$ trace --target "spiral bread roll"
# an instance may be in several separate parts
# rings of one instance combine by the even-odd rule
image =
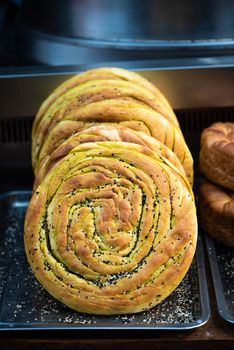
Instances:
[[[50,130],[71,111],[88,104],[99,101],[111,99],[119,99],[123,98],[132,99],[143,103],[150,107],[157,112],[162,115],[171,122],[175,124],[174,120],[166,110],[161,107],[158,103],[157,97],[151,92],[141,86],[136,85],[135,83],[119,80],[92,80],[86,82],[66,91],[63,95],[57,98],[50,106],[41,119],[34,133],[34,137],[37,141],[33,146],[36,155],[43,139]],[[180,130],[178,124],[174,126]]]
[[[230,190],[234,191],[234,123],[223,123],[219,122],[213,124],[209,127],[204,130],[201,137],[200,165],[200,169],[203,174],[212,182]]]
[[[234,123],[223,123],[219,122],[213,124],[202,132],[201,139],[201,148],[199,161],[200,163],[200,170],[212,183],[207,181],[200,186],[199,193],[199,219],[204,230],[214,238],[226,245],[234,247],[234,195],[233,191],[234,187]]]
[[[181,281],[190,266],[195,251],[197,232],[196,212],[193,195],[188,180],[169,161],[165,160],[147,147],[130,143],[108,141],[82,144],[73,149],[50,170],[34,193],[27,212],[25,224],[25,246],[28,259],[35,276],[53,296],[77,311],[99,314],[116,314],[140,312],[159,303],[171,293]]]
[[[25,248],[28,260],[36,277],[50,294],[76,311],[105,315],[141,312],[156,305],[166,298],[179,284],[189,268],[195,252],[197,236],[197,225],[196,212],[191,185],[193,181],[193,161],[172,108],[158,89],[138,74],[117,68],[101,68],[82,73],[66,81],[53,92],[44,102],[38,112],[33,125],[32,138],[32,164],[36,175],[33,194],[25,219]]]
[[[214,238],[226,245],[234,247],[234,194],[230,191],[208,182],[204,182],[199,189],[199,216],[204,230],[210,234]]]
[[[50,154],[46,156],[41,164],[40,169],[36,177],[34,187],[36,188],[44,177],[47,172],[61,159],[67,155],[70,151],[78,145],[84,143],[90,142],[105,141],[121,141],[133,143],[142,145],[148,147],[153,151],[167,159],[183,174],[185,174],[184,169],[176,155],[170,149],[160,142],[154,138],[141,131],[137,131],[118,125],[111,125],[99,124],[99,125],[91,127],[80,132],[75,133],[65,141]]]
[[[42,118],[45,113],[49,108],[59,97],[63,95],[69,90],[73,88],[89,81],[95,80],[119,80],[132,82],[139,86],[144,88],[154,94],[157,99],[158,107],[161,107],[169,118],[173,120],[176,125],[179,125],[176,117],[170,105],[163,94],[152,84],[147,80],[140,75],[136,73],[132,72],[119,68],[100,68],[91,70],[85,72],[74,76],[66,81],[58,87],[56,89],[43,103],[40,108],[36,116],[33,127],[33,136]]]
[[[117,123],[124,126],[138,131],[142,131],[158,140],[172,150],[176,155],[184,167],[186,174],[191,184],[193,183],[193,160],[180,129],[174,126],[163,116],[146,105],[135,101],[131,99],[124,99],[120,98],[114,99],[113,98],[92,103],[72,109],[70,102],[64,99],[58,109],[48,110],[48,114],[41,121],[41,128],[35,137],[35,139],[38,145],[37,150],[33,150],[35,160],[34,165],[36,175],[45,156],[49,154],[68,138],[72,133],[81,131],[89,126],[93,126],[100,123]],[[47,125],[50,119],[50,126]]]
[[[184,163],[187,168],[187,175],[191,177],[190,182],[193,183],[193,175],[191,171],[193,164],[192,158],[184,140],[176,117],[168,102],[157,88],[138,74],[117,68],[100,68],[91,70],[71,78],[64,83],[53,92],[42,105],[37,114],[33,127],[33,133],[32,162],[36,175],[39,165],[37,163],[40,158],[40,150],[50,134],[50,139],[56,139],[60,132],[60,128],[55,126],[62,120],[62,128],[66,129],[66,135],[63,137],[69,137],[69,130],[78,131],[79,126],[72,122],[66,114],[79,109],[83,106],[104,100],[104,104],[109,99],[129,99],[139,103],[140,102],[146,106],[150,107],[158,113],[158,117],[162,116],[169,121],[168,126],[173,125],[173,129],[176,128],[176,134],[180,133],[179,140],[180,148],[185,148],[180,160]],[[139,121],[132,119],[131,124],[131,128],[137,128],[150,133],[149,126],[144,124],[144,117],[142,116]],[[155,118],[153,128],[157,128],[157,118]],[[128,119],[125,115],[126,120],[135,117],[130,112]],[[110,123],[109,116],[105,115],[105,121]],[[54,127],[56,136],[51,136],[51,132]],[[64,119],[68,121],[64,125]],[[166,133],[164,136],[166,141],[167,136]],[[90,109],[95,108],[93,104]],[[173,147],[173,141],[170,146]],[[169,128],[165,127],[165,131]],[[95,122],[98,122],[97,117]]]

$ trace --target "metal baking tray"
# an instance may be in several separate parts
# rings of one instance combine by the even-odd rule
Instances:
[[[208,253],[209,260],[213,281],[217,303],[219,313],[222,318],[231,323],[234,323],[234,248],[229,247],[225,246],[220,243],[215,241],[210,237],[206,234],[206,245]]]
[[[150,329],[155,330],[159,329],[180,330],[192,329],[201,326],[209,319],[210,311],[201,239],[199,236],[197,250],[195,259],[187,275],[178,288],[164,301],[159,305],[148,311],[133,315],[109,316],[95,316],[78,313],[68,308],[51,297],[38,283],[29,268],[24,251],[23,236],[23,228],[25,212],[31,195],[31,191],[15,191],[0,195],[0,313],[0,330],[49,330],[61,329],[65,330],[104,329]]]

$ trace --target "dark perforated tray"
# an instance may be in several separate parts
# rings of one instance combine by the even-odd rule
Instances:
[[[177,289],[163,303],[148,311],[133,315],[109,316],[99,316],[85,315],[71,310],[54,299],[40,286],[32,274],[26,260],[23,243],[23,222],[30,195],[30,191],[19,191],[4,194],[0,196],[0,330],[10,329],[21,330],[62,329],[66,330],[72,329],[158,329],[184,330],[199,327],[207,321],[210,313],[206,279],[204,267],[204,259],[201,241],[199,237],[196,256],[188,274]]]
[[[234,323],[234,248],[229,247],[225,246],[220,243],[216,242],[211,238],[207,234],[206,239],[206,243],[209,259],[212,275],[215,291],[219,314],[223,318],[230,323]]]

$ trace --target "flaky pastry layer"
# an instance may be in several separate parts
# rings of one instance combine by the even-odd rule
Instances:
[[[41,121],[40,132],[34,136],[34,143],[38,145],[37,150],[33,146],[33,151],[35,162],[35,173],[38,173],[41,163],[48,154],[50,154],[75,132],[80,132],[88,127],[103,123],[117,123],[122,126],[138,131],[141,131],[155,138],[172,150],[176,155],[180,161],[191,184],[193,183],[193,160],[190,152],[187,146],[181,131],[178,127],[174,126],[163,116],[145,104],[138,102],[130,98],[120,98],[103,100],[94,102],[81,106],[73,108],[71,102],[64,97],[57,111],[53,104],[54,111],[49,109],[47,113]]]
[[[39,171],[35,179],[34,188],[38,186],[47,173],[58,161],[64,157],[74,148],[80,144],[91,142],[109,141],[126,142],[143,145],[143,146],[148,147],[154,152],[162,156],[167,159],[183,174],[185,174],[184,169],[181,163],[175,154],[166,146],[156,139],[150,136],[145,133],[140,131],[136,131],[122,126],[118,124],[108,124],[102,123],[89,128],[83,130],[74,134],[67,139],[52,152],[45,156],[43,160],[39,166]]]
[[[167,115],[169,119],[172,119],[176,126],[178,122],[173,110],[164,95],[151,83],[146,79],[144,79],[141,75],[134,72],[119,68],[113,67],[103,67],[101,68],[93,69],[74,76],[64,82],[55,89],[47,98],[43,103],[40,108],[36,116],[35,121],[33,127],[33,134],[35,133],[39,123],[43,116],[49,108],[60,96],[64,95],[67,91],[72,89],[80,85],[93,80],[120,80],[124,81],[131,82],[147,90],[153,94],[157,98],[158,108],[161,108],[163,114]]]
[[[229,122],[225,123],[218,122],[205,129],[202,133],[201,140],[201,146],[199,163],[201,172],[211,181],[215,184],[217,184],[233,191],[234,191],[234,123]]]
[[[188,270],[194,255],[197,237],[196,209],[191,188],[185,176],[169,161],[146,147],[126,142],[114,142],[106,141],[78,145],[52,167],[34,193],[27,211],[25,223],[25,245],[27,256],[33,272],[42,285],[56,298],[77,311],[104,315],[140,312],[156,305],[169,295],[179,284]]]
[[[225,189],[219,186],[206,181],[200,186],[199,191],[199,216],[201,224],[205,231],[211,235],[214,238],[226,245],[234,247],[234,196],[233,192]]]

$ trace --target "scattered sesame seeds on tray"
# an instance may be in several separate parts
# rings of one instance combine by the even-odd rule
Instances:
[[[234,249],[217,242],[207,235],[206,238],[206,244],[211,270],[216,297],[218,308],[219,313],[222,318],[231,323],[234,323]]]
[[[202,246],[200,237],[198,243],[196,257],[187,275],[177,289],[164,301],[152,309],[138,314],[113,316],[97,316],[79,313],[71,310],[51,297],[36,280],[29,268],[24,250],[23,237],[23,230],[24,218],[30,194],[28,191],[19,191],[5,194],[0,196],[0,276],[0,329],[36,330],[47,329],[90,329],[164,329],[179,330],[196,328],[205,323],[209,317],[209,303],[205,273]]]

